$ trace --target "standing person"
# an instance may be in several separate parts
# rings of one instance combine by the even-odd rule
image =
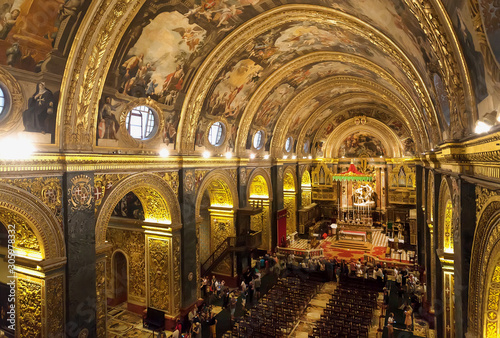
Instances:
[[[336,267],[335,273],[336,271],[336,279],[337,283],[340,282],[341,271],[341,267],[342,266],[338,265]]]
[[[412,326],[413,322],[412,317],[412,312],[413,312],[411,307],[410,306],[406,306],[404,313],[405,315],[405,320],[406,330],[411,331]]]
[[[249,282],[248,291],[248,299],[251,305],[253,303],[254,287],[254,285],[252,281]]]
[[[230,298],[229,295],[229,289],[227,288],[228,289],[224,289],[223,294],[223,303],[222,308],[224,309],[228,307]]]
[[[234,294],[231,294],[231,297],[229,302],[229,306],[231,318],[231,321],[234,321],[234,317],[237,301],[236,296],[235,298]]]
[[[216,338],[216,331],[217,319],[216,319],[214,314],[212,313],[210,313],[210,317],[208,321],[208,322],[210,329],[210,337],[212,338]]]
[[[387,309],[389,304],[389,295],[387,290],[384,290],[383,300],[382,309],[382,315],[385,315]]]
[[[395,322],[394,318],[394,314],[392,313],[391,313],[390,314],[387,321],[388,336],[386,337],[390,338],[394,338],[393,337],[394,330],[393,325]]]
[[[256,298],[258,300],[260,298],[261,280],[260,276],[258,275],[257,275],[254,281],[254,285]]]
[[[192,328],[191,335],[192,338],[202,338],[201,325],[201,323],[199,322],[195,322]]]

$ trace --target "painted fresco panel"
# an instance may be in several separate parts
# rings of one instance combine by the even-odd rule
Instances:
[[[346,138],[342,143],[339,149],[339,157],[348,157],[352,158],[365,157],[374,157],[385,156],[386,152],[381,142],[376,138],[366,133],[362,132],[356,132]]]

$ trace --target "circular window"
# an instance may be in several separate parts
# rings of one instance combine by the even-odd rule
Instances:
[[[253,147],[258,150],[262,148],[264,139],[264,134],[262,130],[258,130],[254,135],[253,140]]]
[[[128,114],[126,118],[126,126],[127,130],[132,137],[136,139],[143,140],[151,138],[155,134],[157,127],[156,118],[156,114],[150,107],[146,106],[139,106],[132,109]]]
[[[309,151],[309,140],[306,140],[304,143],[303,149],[304,153],[308,153]]]
[[[0,119],[6,111],[7,110],[4,90],[0,85]]]
[[[292,149],[293,139],[292,137],[288,137],[286,140],[285,146],[285,150],[288,152],[291,152]]]
[[[212,125],[209,130],[208,137],[209,143],[214,146],[219,146],[223,143],[225,135],[224,134],[225,127],[223,123],[218,121],[213,124]]]

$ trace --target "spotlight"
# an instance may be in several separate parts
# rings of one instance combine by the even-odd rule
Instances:
[[[382,154],[380,157],[381,158],[383,158]]]
[[[475,129],[474,130],[476,134],[480,134],[489,132],[492,127],[492,125],[490,125],[480,120],[479,119],[476,123]]]
[[[255,159],[256,155],[253,153],[250,154],[250,159]]]
[[[476,134],[480,134],[489,132],[494,125],[498,122],[500,121],[500,114],[497,114],[497,111],[492,111],[486,114],[485,114],[483,118],[477,121],[476,120],[476,125],[474,130]]]
[[[267,154],[265,156],[264,154],[264,159],[267,159],[265,160],[269,159],[270,156]]]
[[[292,159],[296,159],[296,155],[294,155],[293,154]]]
[[[29,138],[17,136],[15,137],[10,137],[6,137],[0,140],[0,159],[11,160],[17,160],[26,159],[30,158],[35,150],[35,148],[33,144]]]
[[[309,154],[308,159],[312,159],[312,156],[310,155]]]
[[[231,159],[232,157],[232,153],[230,152],[226,152],[225,156],[227,159]]]
[[[168,149],[164,148],[160,150],[159,155],[160,157],[165,158],[169,156],[169,152]]]
[[[287,155],[284,155],[283,158],[284,159],[286,160],[288,157]]]
[[[209,158],[211,155],[209,151],[204,151],[202,155],[204,158]]]

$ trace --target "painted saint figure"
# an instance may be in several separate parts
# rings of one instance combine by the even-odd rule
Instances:
[[[99,113],[99,117],[98,130],[99,138],[104,139],[116,139],[116,134],[118,131],[120,126],[113,112],[117,105],[113,106],[110,97],[106,97],[105,102],[101,109]]]
[[[54,115],[54,95],[50,90],[46,88],[44,82],[39,82],[37,88],[37,89],[33,96],[28,100],[28,108],[23,113],[23,123],[26,131],[31,132],[51,133],[52,131],[55,120]]]

